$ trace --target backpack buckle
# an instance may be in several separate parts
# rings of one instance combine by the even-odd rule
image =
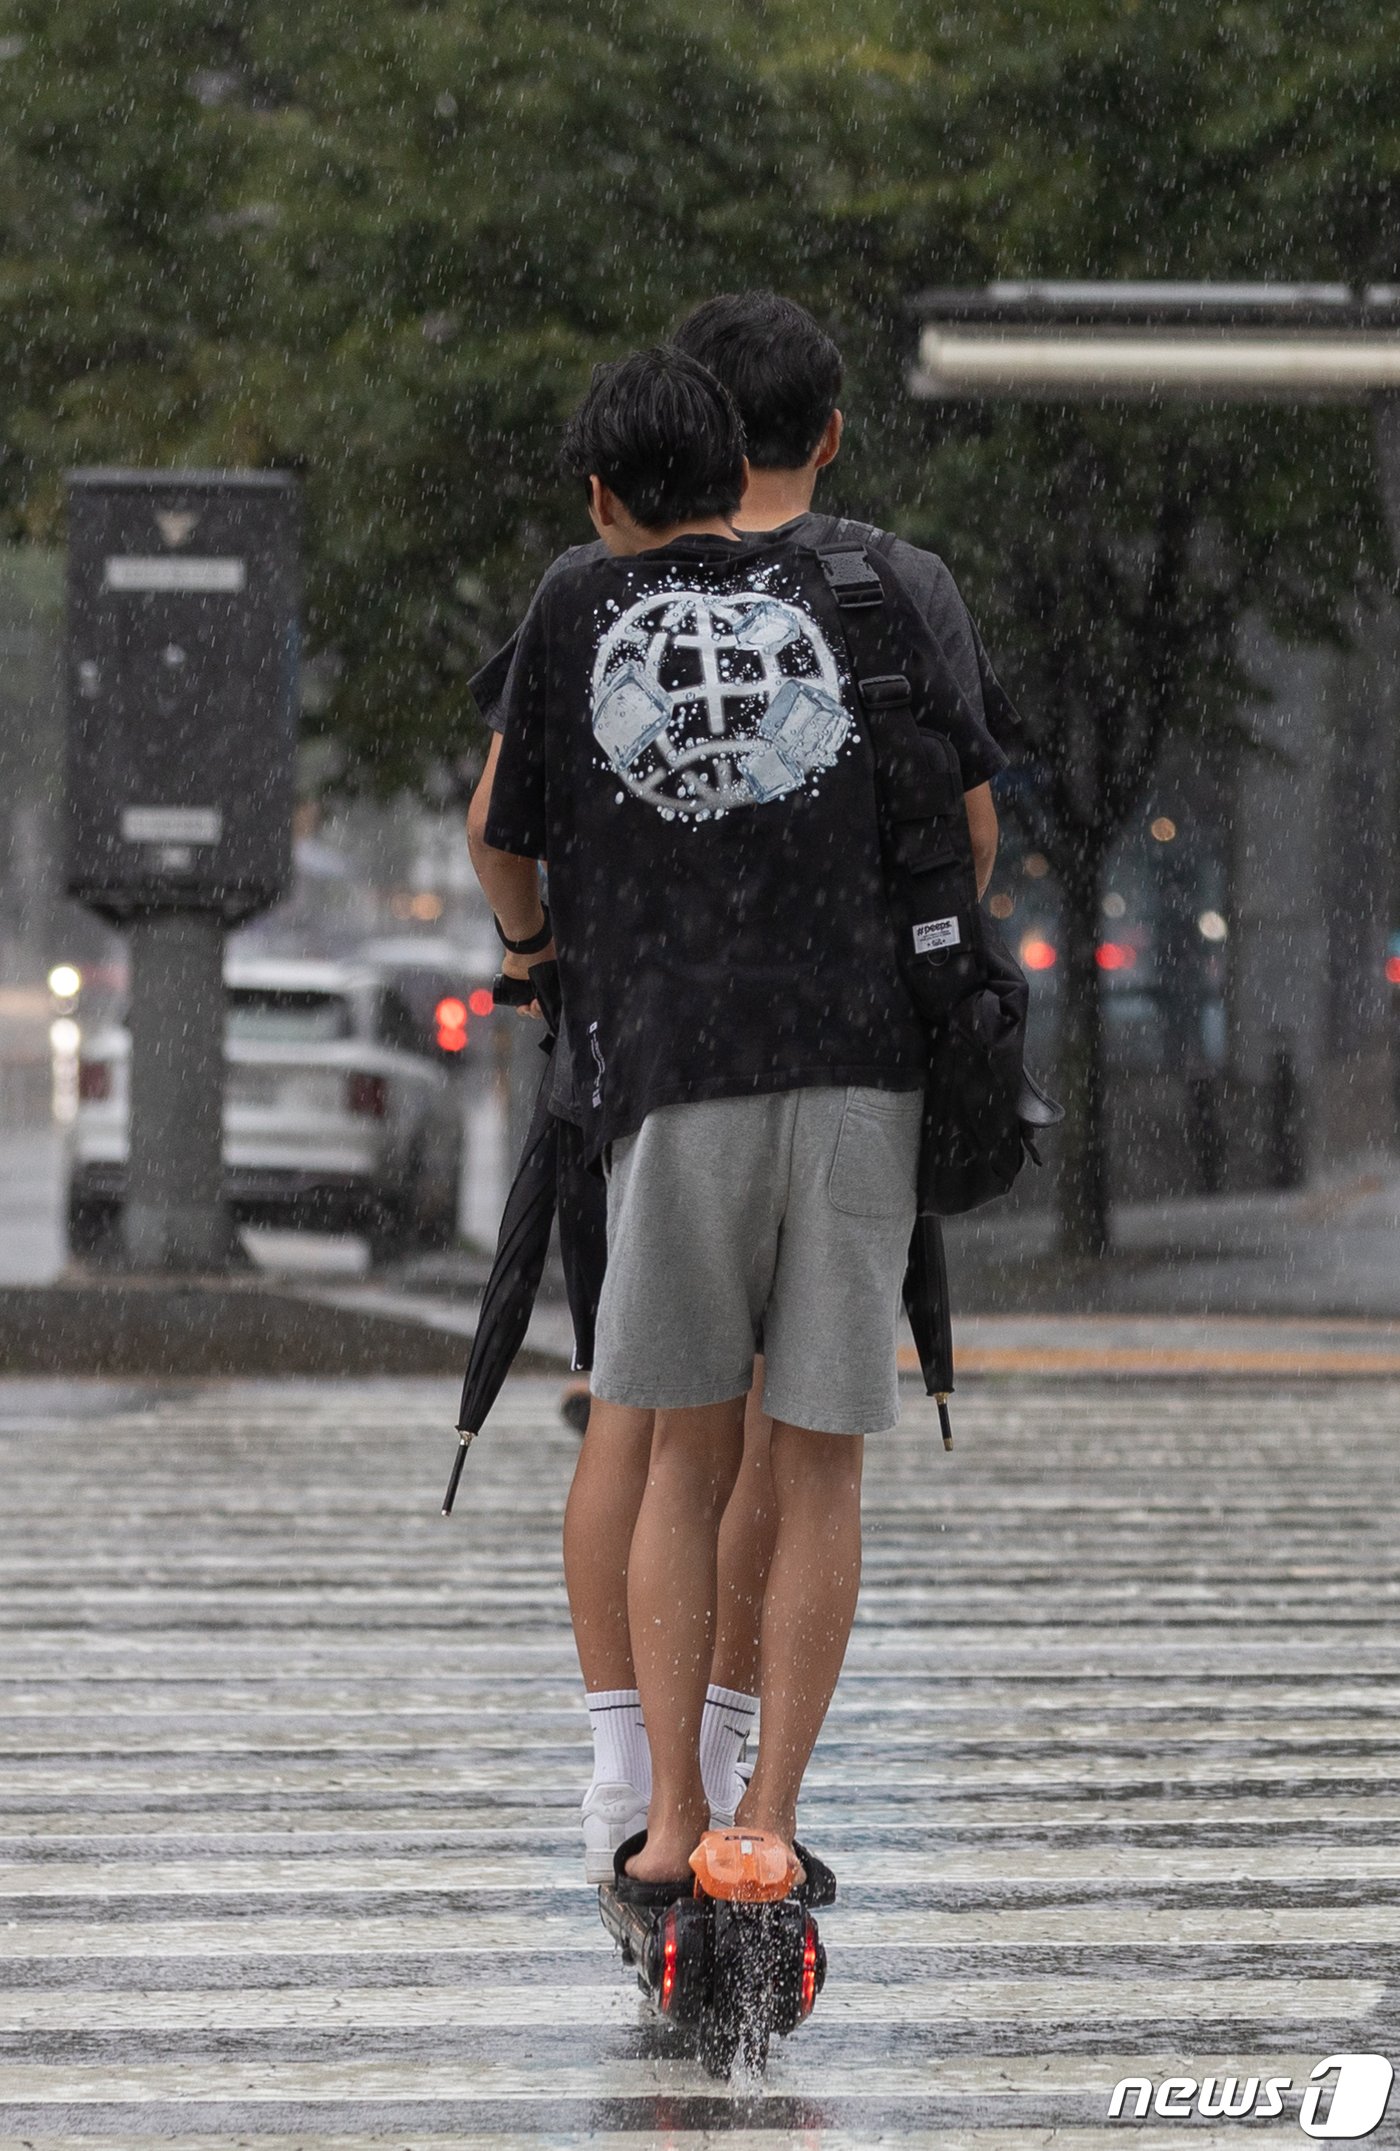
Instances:
[[[883,604],[883,587],[863,548],[842,550],[823,550],[818,555],[823,573],[839,605],[845,609],[861,609]]]
[[[899,673],[858,679],[857,686],[860,697],[866,708],[872,710],[892,708],[911,701],[911,685],[906,675]]]

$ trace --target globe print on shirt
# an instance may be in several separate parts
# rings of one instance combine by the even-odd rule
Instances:
[[[726,595],[687,589],[654,593],[634,603],[603,636],[592,677],[592,723],[596,739],[623,785],[667,817],[699,819],[778,799],[800,788],[835,761],[852,728],[832,651],[811,615],[786,600],[755,591]]]

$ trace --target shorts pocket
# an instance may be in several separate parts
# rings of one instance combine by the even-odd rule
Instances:
[[[846,1215],[876,1219],[893,1219],[914,1208],[922,1092],[891,1092],[854,1088],[848,1090],[828,1182],[828,1196],[833,1208]]]

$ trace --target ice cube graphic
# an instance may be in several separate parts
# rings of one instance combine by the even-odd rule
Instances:
[[[782,796],[801,785],[803,773],[788,760],[772,742],[760,742],[743,763],[743,778],[755,803],[762,804]]]
[[[624,773],[666,727],[671,714],[671,705],[635,662],[629,660],[611,674],[596,699],[593,711],[593,733],[614,767]]]
[[[849,732],[851,720],[842,703],[815,681],[788,679],[777,689],[759,726],[759,736],[771,742],[803,772],[830,766]]]
[[[765,803],[802,784],[808,775],[831,765],[850,730],[850,718],[843,705],[816,682],[789,679],[776,691],[759,726],[760,747],[745,761],[744,777],[757,803]]]
[[[788,607],[771,600],[761,600],[748,610],[734,632],[734,639],[738,646],[772,655],[798,636],[799,624]]]

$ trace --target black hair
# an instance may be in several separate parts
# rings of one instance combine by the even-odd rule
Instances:
[[[733,398],[703,364],[668,346],[657,346],[597,367],[585,396],[566,427],[561,453],[566,470],[585,479],[596,474],[644,529],[662,529],[678,523],[733,515],[743,492],[744,431]]]
[[[750,460],[756,469],[799,469],[815,451],[839,397],[843,372],[840,350],[803,308],[770,290],[720,295],[695,307],[674,330],[673,344],[711,370],[733,395],[743,422]]]

